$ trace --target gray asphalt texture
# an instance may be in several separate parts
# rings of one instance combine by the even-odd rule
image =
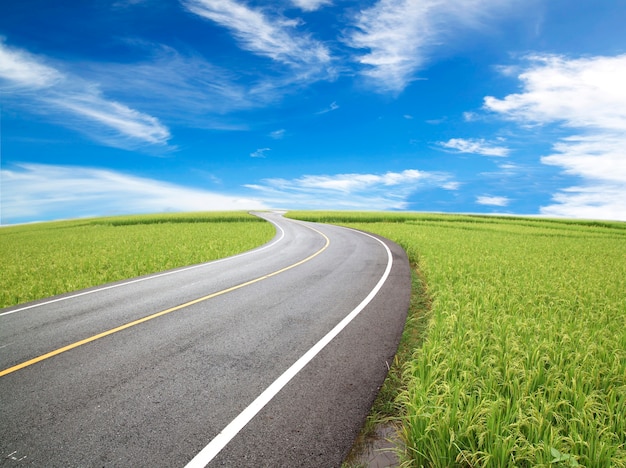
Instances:
[[[247,254],[132,283],[120,282],[119,286],[0,316],[0,371],[66,345],[123,324],[280,270],[317,252],[327,241],[313,227],[331,239],[328,248],[310,261],[266,279],[132,327],[1,377],[0,382],[0,466],[82,467],[182,467],[280,375],[357,306],[375,286],[387,266],[387,253],[381,244],[362,233],[328,225],[295,222],[267,212],[261,215],[285,230],[268,245]],[[410,269],[403,249],[384,239],[394,256],[391,274],[373,301],[262,409],[208,466],[249,467],[339,467],[347,454],[391,365],[406,318],[410,295]]]

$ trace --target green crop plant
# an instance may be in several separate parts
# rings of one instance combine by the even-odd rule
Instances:
[[[276,232],[272,225],[245,212],[212,212],[130,216],[73,220],[1,227],[0,232],[0,308],[83,288],[182,266],[204,262],[236,254],[256,247],[270,240]]]
[[[391,419],[401,425],[403,467],[461,467],[546,466],[626,467],[626,223],[501,217],[396,213],[297,212],[289,215],[301,219],[335,222],[382,235],[401,244],[424,276],[430,300],[429,322],[422,337],[401,364],[402,388],[394,399],[395,413]]]

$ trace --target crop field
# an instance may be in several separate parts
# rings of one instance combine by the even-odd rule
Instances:
[[[2,227],[0,231],[0,307],[5,307],[53,295],[141,275],[230,256],[256,247],[270,240],[275,234],[274,226],[245,212],[214,212],[113,217],[75,220]]]
[[[399,449],[405,467],[524,467],[549,466],[626,467],[626,223],[547,220],[543,219],[395,213],[291,212],[289,217],[347,225],[393,239],[406,249],[416,272],[424,281],[422,317],[409,318],[424,322],[420,336],[404,337],[397,372],[401,378],[386,419],[398,424],[404,446]]]

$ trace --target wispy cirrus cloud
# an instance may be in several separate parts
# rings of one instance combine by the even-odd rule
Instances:
[[[279,140],[283,139],[285,137],[286,131],[285,129],[277,129],[279,130],[272,131],[269,135],[272,139]]]
[[[330,53],[327,47],[307,34],[295,31],[300,21],[277,16],[271,17],[262,10],[253,8],[234,0],[181,0],[184,7],[189,11],[199,16],[212,21],[230,30],[242,48],[258,55],[268,57],[275,61],[295,67],[318,67],[331,61]]]
[[[116,0],[112,5],[113,8],[130,8],[147,2],[150,0]]]
[[[165,145],[171,136],[169,130],[156,118],[133,109],[123,104],[103,98],[100,93],[94,93],[62,94],[58,96],[50,97],[46,100],[60,109],[65,109],[81,118],[85,118],[109,131],[102,131],[92,125],[87,127],[83,124],[83,131],[90,127],[92,133],[96,138],[107,141],[114,146],[136,146],[136,143],[159,145]]]
[[[260,199],[251,197],[225,195],[205,190],[186,187],[162,181],[134,176],[111,170],[74,166],[66,166],[35,164],[19,164],[10,169],[2,169],[2,224],[11,224],[34,220],[58,219],[71,212],[73,217],[78,217],[175,211],[237,210],[268,209],[267,205]]]
[[[315,11],[323,6],[332,4],[332,0],[291,0],[294,5],[304,11]]]
[[[168,115],[168,120],[194,127],[239,130],[246,128],[246,124],[229,122],[228,114],[235,111],[264,106],[276,96],[264,95],[253,95],[249,88],[238,82],[235,73],[212,64],[196,54],[190,53],[184,54],[166,45],[145,43],[140,46],[149,53],[146,59],[133,63],[94,63],[82,64],[81,69],[82,75],[91,80],[98,79],[101,86],[105,91],[120,97],[126,102],[138,105],[158,115]]]
[[[251,153],[250,152],[250,157],[255,158],[266,158],[266,153],[269,151],[271,151],[271,148],[265,147],[267,148],[260,148]]]
[[[467,30],[480,30],[485,24],[493,21],[514,2],[510,0],[457,0],[453,2],[437,0],[379,0],[371,7],[359,12],[355,19],[354,28],[346,38],[347,44],[353,48],[370,50],[355,59],[364,66],[362,73],[371,80],[371,84],[380,91],[396,93],[400,92],[412,81],[416,79],[415,73],[422,68],[436,49],[446,43],[450,37]]]
[[[329,106],[315,113],[318,115],[322,115],[336,110],[340,108],[340,107],[334,100]]]
[[[453,138],[445,142],[439,142],[439,145],[444,148],[456,151],[460,153],[479,154],[479,155],[499,157],[506,157],[510,152],[509,148],[492,143],[482,139],[469,139]]]
[[[37,57],[23,50],[8,47],[0,36],[0,78],[5,81],[5,85],[9,91],[16,92],[48,88],[64,80],[64,76],[57,70],[41,62]]]
[[[626,109],[626,90],[623,85],[626,80],[626,56],[571,58],[553,55],[534,55],[528,57],[529,65],[518,75],[523,87],[523,92],[509,95],[502,99],[486,97],[484,103],[485,108],[524,125],[557,124],[562,131],[569,131],[570,135],[560,138],[553,146],[554,153],[541,158],[542,163],[563,168],[565,174],[580,177],[582,184],[562,189],[553,196],[554,204],[542,207],[540,212],[553,216],[567,216],[595,218],[626,219]]]
[[[71,127],[111,146],[127,148],[135,148],[147,145],[166,147],[171,136],[169,129],[154,117],[107,98],[103,95],[97,82],[87,81],[78,76],[64,72],[46,62],[44,58],[38,57],[22,49],[13,48],[0,41],[0,83],[5,90],[5,101],[37,113],[46,115],[58,124]]]
[[[296,179],[264,179],[261,184],[250,184],[245,186],[259,193],[265,201],[277,207],[308,209],[364,209],[369,210],[404,209],[408,208],[408,197],[419,190],[434,189],[456,190],[458,186],[449,174],[420,171],[411,169],[400,172],[389,172],[381,174],[367,174],[359,173],[328,175],[306,175]]]

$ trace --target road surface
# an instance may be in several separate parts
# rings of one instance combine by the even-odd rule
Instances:
[[[273,242],[239,256],[126,281],[0,310],[0,465],[56,467],[192,467],[196,466],[269,467],[338,467],[347,454],[392,361],[405,320],[410,293],[410,272],[405,254],[396,244],[367,234],[335,226],[291,221],[275,213],[260,214],[278,228]]]

